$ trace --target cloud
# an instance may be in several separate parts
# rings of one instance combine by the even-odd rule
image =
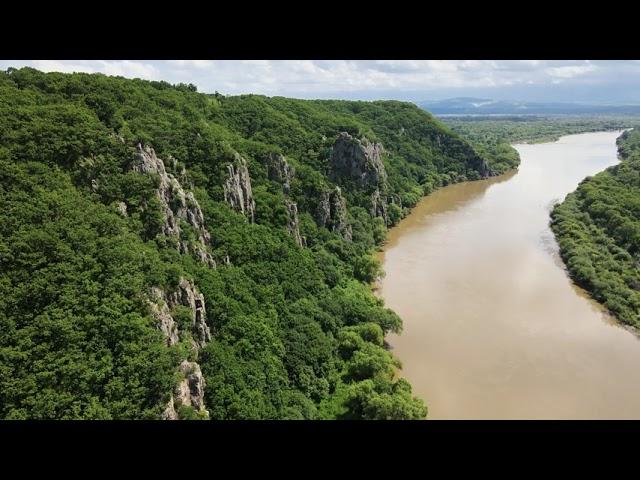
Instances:
[[[590,63],[583,65],[573,65],[554,67],[548,69],[548,72],[551,77],[565,79],[581,76],[594,71],[598,69],[597,66]]]
[[[535,92],[539,96],[552,95],[593,94],[595,88],[605,96],[607,91],[613,96],[640,99],[640,93],[635,85],[640,85],[640,61],[532,60],[283,60],[182,60],[154,61],[34,60],[18,62],[0,61],[0,68],[26,65],[46,71],[77,72],[96,72],[127,77],[192,83],[201,91],[228,94],[253,93],[311,98],[392,98],[420,100],[424,98],[443,98],[447,96],[488,96],[498,99],[517,94],[526,98],[528,92]],[[579,89],[588,85],[590,90]]]
[[[30,63],[36,69],[47,72],[53,71],[70,73],[74,72],[97,73],[103,73],[107,75],[133,78],[152,79],[157,80],[163,78],[158,69],[153,65],[148,63],[128,60],[120,61],[68,61],[46,60],[35,60]]]

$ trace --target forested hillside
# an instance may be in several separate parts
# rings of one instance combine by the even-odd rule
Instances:
[[[568,195],[564,202],[556,206],[552,213],[552,228],[560,246],[560,251],[570,273],[577,283],[588,291],[622,321],[635,327],[640,327],[640,130],[634,129],[623,134],[617,141],[621,162],[594,176],[586,178],[575,192]]]
[[[484,155],[417,106],[398,102],[308,101],[252,96],[227,97],[197,93],[195,87],[98,75],[45,73],[27,68],[0,72],[0,418],[183,419],[418,419],[427,416],[424,402],[412,397],[410,384],[394,375],[399,364],[384,347],[384,334],[401,331],[401,319],[373,296],[368,285],[380,272],[371,251],[384,240],[385,234],[422,196],[445,184],[499,173],[516,160]]]
[[[448,116],[441,119],[446,125],[469,141],[475,144],[486,145],[491,148],[495,146],[514,143],[540,143],[557,141],[561,136],[590,132],[620,130],[640,124],[640,116],[577,116],[563,115],[549,116],[527,115],[513,116]]]

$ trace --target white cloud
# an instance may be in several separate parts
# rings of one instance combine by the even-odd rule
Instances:
[[[417,97],[444,91],[447,96],[472,96],[473,91],[494,92],[498,95],[514,89],[547,89],[554,94],[559,94],[558,86],[600,85],[604,86],[623,81],[627,82],[629,91],[637,96],[640,92],[633,93],[633,85],[640,84],[640,63],[631,61],[537,60],[363,60],[236,60],[187,60],[153,61],[112,60],[106,61],[80,60],[73,61],[36,60],[20,62],[0,61],[0,67],[29,65],[44,71],[79,72],[101,72],[106,74],[168,81],[174,83],[182,82],[193,83],[202,91],[209,92],[218,91],[224,94],[256,93],[260,94],[323,98],[332,97],[400,98],[410,92]]]
[[[128,60],[120,61],[67,61],[45,60],[35,60],[31,62],[34,68],[47,72],[53,71],[70,73],[74,72],[97,73],[102,73],[113,76],[120,76],[132,78],[153,79],[161,79],[162,75],[154,65],[148,63]]]
[[[590,63],[583,65],[574,65],[554,67],[548,69],[548,74],[552,77],[564,79],[574,78],[575,77],[584,75],[588,73],[596,71],[598,68],[597,66]]]

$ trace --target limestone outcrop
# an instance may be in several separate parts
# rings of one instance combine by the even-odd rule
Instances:
[[[209,414],[205,407],[204,398],[204,391],[206,384],[199,365],[195,362],[191,362],[184,360],[178,368],[180,373],[183,378],[176,387],[162,415],[162,419],[167,420],[178,420],[179,416],[178,412],[181,406],[185,406],[193,408],[196,412],[201,413],[203,417],[208,418]]]
[[[211,334],[210,329],[206,322],[206,313],[204,296],[198,292],[193,283],[183,278],[179,283],[178,288],[167,295],[167,301],[170,307],[181,305],[190,309],[191,313],[191,331],[194,339],[199,347],[203,347],[207,342],[211,340]]]
[[[171,310],[166,300],[166,294],[159,288],[155,287],[151,289],[151,298],[149,302],[152,314],[156,321],[158,327],[164,335],[166,339],[167,345],[171,346],[179,342],[180,338],[179,337],[178,327],[172,315]]]
[[[133,166],[133,170],[139,173],[158,176],[160,181],[157,191],[157,195],[161,206],[164,221],[161,230],[164,235],[175,237],[178,241],[178,248],[181,253],[190,253],[203,262],[215,268],[215,262],[207,248],[210,242],[210,235],[204,225],[204,216],[200,207],[192,192],[185,191],[179,181],[171,174],[166,171],[164,163],[156,154],[153,148],[138,144],[136,157]],[[193,229],[196,235],[196,240],[192,243],[187,242],[183,237],[180,225],[180,220],[187,222]]]
[[[352,238],[352,233],[351,226],[348,222],[347,215],[346,201],[342,195],[340,187],[336,187],[331,191],[322,192],[316,215],[316,220],[318,224],[338,233],[345,239],[350,241]]]
[[[182,278],[175,290],[168,292],[156,287],[152,288],[151,293],[150,305],[153,316],[157,320],[159,329],[163,332],[170,347],[180,341],[180,335],[186,332],[181,332],[172,314],[177,306],[187,307],[191,313],[191,319],[190,330],[196,351],[205,345],[211,338],[210,329],[206,322],[206,313],[204,297],[196,288],[192,282]]]
[[[224,185],[224,199],[231,207],[245,215],[252,224],[255,216],[255,203],[252,192],[251,183],[246,161],[243,157],[236,153],[235,155],[234,162],[227,166],[228,177]]]
[[[290,193],[290,184],[295,172],[292,166],[291,166],[283,155],[275,153],[271,153],[267,158],[267,174],[268,178],[281,184],[284,192],[286,194]]]
[[[299,231],[299,220],[298,213],[297,204],[286,199],[285,204],[287,208],[289,219],[287,226],[288,231],[293,237],[298,245],[302,247],[306,246],[306,239],[302,237]]]
[[[183,405],[191,406],[198,410],[204,409],[204,389],[206,384],[199,365],[194,362],[185,361],[180,364],[179,370],[184,376],[184,380],[178,385],[176,393],[176,400]]]
[[[152,289],[150,303],[152,313],[169,346],[177,344],[186,332],[181,330],[174,317],[175,311],[178,306],[186,307],[191,312],[191,320],[188,331],[191,335],[191,345],[196,358],[201,348],[205,346],[211,339],[210,329],[206,322],[205,300],[203,295],[197,291],[195,286],[191,281],[181,278],[176,289],[166,292],[157,287]],[[204,395],[205,381],[198,363],[184,359],[177,369],[183,378],[176,387],[164,409],[161,418],[167,420],[176,420],[180,418],[179,411],[180,406],[188,406],[208,417],[204,402]]]
[[[349,179],[355,182],[359,187],[368,189],[381,188],[386,185],[387,177],[386,171],[382,160],[383,148],[380,143],[374,143],[365,138],[358,139],[343,131],[336,140],[332,148],[330,160],[330,178],[338,184],[343,179]]]
[[[387,209],[388,204],[386,198],[383,197],[378,189],[376,189],[371,196],[371,200],[370,215],[373,217],[379,217],[383,219],[386,226],[388,222]]]
[[[370,194],[369,212],[372,216],[383,218],[386,225],[388,220],[387,215],[387,174],[382,159],[384,148],[380,143],[372,142],[366,138],[358,139],[345,132],[341,132],[331,150],[329,178],[333,181],[344,186],[346,182],[354,182],[356,187]]]

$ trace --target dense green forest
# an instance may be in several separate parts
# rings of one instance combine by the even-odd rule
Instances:
[[[619,130],[640,124],[640,117],[626,116],[572,116],[568,115],[544,116],[444,116],[439,119],[452,129],[473,143],[495,148],[500,145],[516,143],[537,143],[552,142],[558,140],[561,136],[581,133],[614,130]]]
[[[640,327],[640,130],[635,129],[623,133],[617,140],[621,162],[594,176],[584,179],[575,192],[569,194],[563,202],[553,208],[551,225],[560,246],[560,253],[572,277],[581,286],[587,290],[623,322],[635,327]]]
[[[402,102],[307,101],[251,95],[231,97],[198,93],[195,87],[90,74],[44,73],[25,67],[0,73],[0,419],[101,419],[420,419],[428,413],[423,401],[412,397],[410,384],[396,376],[399,363],[384,346],[385,333],[401,331],[401,319],[372,294],[369,283],[381,273],[372,251],[384,241],[386,229],[401,219],[422,196],[445,184],[487,177],[517,165],[519,159],[508,150],[485,155],[417,106]]]

